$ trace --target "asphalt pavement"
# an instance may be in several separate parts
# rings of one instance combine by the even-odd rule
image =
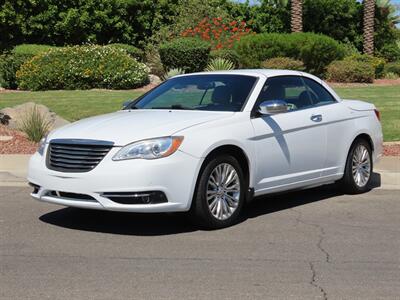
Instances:
[[[310,190],[259,198],[249,205],[241,223],[227,229],[212,231],[200,230],[191,224],[184,214],[153,214],[149,215],[79,210],[37,202],[29,197],[30,188],[21,187],[0,187],[0,299],[400,299],[400,190],[376,189],[362,195],[341,195],[333,185]]]

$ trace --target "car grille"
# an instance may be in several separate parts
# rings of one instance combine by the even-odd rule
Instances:
[[[50,169],[63,172],[87,172],[95,168],[110,150],[113,144],[112,142],[95,140],[65,139],[58,139],[50,141],[47,159],[47,167]]]

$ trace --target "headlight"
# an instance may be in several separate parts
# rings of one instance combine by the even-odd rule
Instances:
[[[113,160],[118,161],[118,160],[135,159],[139,158],[146,159],[155,159],[159,158],[166,157],[174,153],[179,147],[183,141],[183,137],[178,136],[176,137],[164,137],[146,140],[141,141],[130,144],[125,146],[119,151],[114,155]]]
[[[39,154],[43,156],[46,143],[47,139],[47,135],[41,139],[39,143],[39,145],[37,151]]]

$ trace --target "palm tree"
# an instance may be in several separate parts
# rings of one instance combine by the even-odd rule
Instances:
[[[373,55],[374,49],[374,27],[375,5],[375,0],[364,0],[363,26],[363,50],[365,54]]]
[[[302,30],[302,0],[292,0],[291,3],[291,31],[294,32],[301,32]]]

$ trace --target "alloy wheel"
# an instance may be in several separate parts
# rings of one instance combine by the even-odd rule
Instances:
[[[226,220],[233,214],[239,205],[240,195],[240,180],[237,172],[233,166],[227,163],[221,163],[214,168],[209,177],[207,184],[207,204],[212,215],[219,220]]]
[[[353,153],[352,164],[352,173],[355,184],[359,187],[364,187],[367,183],[370,177],[371,173],[371,164],[370,155],[368,149],[364,145],[360,144],[355,149]]]

